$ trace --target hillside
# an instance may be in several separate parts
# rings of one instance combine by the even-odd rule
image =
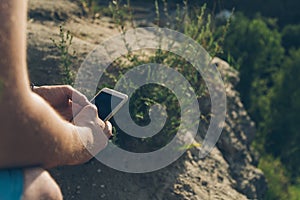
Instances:
[[[95,160],[80,166],[65,166],[50,171],[61,187],[65,199],[76,199],[80,200],[91,199],[141,199],[145,200],[160,199],[190,199],[223,199],[227,200],[238,199],[261,199],[267,189],[267,185],[263,174],[257,167],[257,158],[251,151],[249,146],[255,136],[255,126],[249,117],[241,102],[235,87],[239,80],[238,73],[229,66],[225,61],[215,58],[214,60],[224,79],[226,87],[227,103],[227,110],[226,123],[216,148],[204,160],[197,157],[199,149],[195,148],[189,150],[177,161],[165,168],[154,172],[143,174],[132,174],[116,171]],[[78,69],[82,61],[93,48],[104,40],[119,33],[110,18],[101,16],[93,19],[86,17],[81,7],[72,1],[64,0],[55,1],[37,0],[30,0],[29,7],[28,30],[28,63],[31,81],[38,85],[59,83],[60,79],[59,70],[59,55],[50,38],[58,40],[59,26],[63,24],[64,28],[71,31],[73,37],[73,47],[76,51],[77,59],[74,66],[74,72]],[[202,103],[208,107],[210,103],[209,99],[203,99]],[[206,131],[207,125],[200,128]]]

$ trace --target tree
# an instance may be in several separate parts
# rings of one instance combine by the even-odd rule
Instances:
[[[267,21],[259,17],[251,20],[240,14],[236,14],[232,22],[231,28],[225,40],[225,49],[237,62],[232,65],[239,65],[240,77],[240,82],[237,89],[240,91],[242,99],[246,107],[255,121],[259,121],[263,119],[262,116],[268,107],[268,98],[267,98],[269,90],[274,84],[272,77],[280,68],[284,54],[284,50],[281,44],[281,34],[275,29],[271,29],[268,25]]]
[[[265,129],[266,133],[266,138],[265,142],[266,150],[282,160],[285,164],[293,177],[296,175],[300,176],[300,156],[299,158],[300,148],[299,144],[300,140],[300,125],[299,121],[300,105],[300,92],[299,88],[300,82],[300,49],[290,51],[290,56],[287,56],[282,66],[282,68],[275,78],[276,82],[274,89],[274,94],[272,97],[270,107],[270,119],[267,125],[270,129]]]

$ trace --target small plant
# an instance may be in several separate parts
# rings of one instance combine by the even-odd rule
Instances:
[[[53,43],[55,47],[59,50],[60,56],[60,68],[62,72],[63,80],[62,79],[63,84],[72,85],[74,80],[74,73],[73,73],[71,68],[73,63],[74,58],[75,58],[76,53],[75,49],[74,51],[70,53],[70,48],[72,44],[73,37],[68,29],[66,32],[62,26],[60,26],[60,31],[59,35],[60,39],[59,41],[54,40],[56,39],[50,38],[50,39]]]
[[[102,10],[98,5],[98,1],[96,0],[80,0],[81,5],[84,11],[85,12],[89,15],[87,16],[93,16],[100,11],[102,11]]]
[[[135,28],[130,2],[130,0],[127,0],[127,3],[125,4],[120,4],[120,0],[114,0],[109,3],[109,9],[114,22],[116,26],[122,34],[126,31],[126,28],[127,22],[131,22],[130,23],[131,28]]]

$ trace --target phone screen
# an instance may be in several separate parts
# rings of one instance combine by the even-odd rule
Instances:
[[[92,103],[94,103],[96,106],[98,110],[98,115],[101,120],[105,120],[113,111],[123,100],[122,98],[121,98],[105,92],[100,92],[95,98]]]

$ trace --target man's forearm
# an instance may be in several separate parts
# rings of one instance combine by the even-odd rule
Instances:
[[[85,128],[76,127],[65,121],[54,111],[50,105],[37,95],[32,94],[32,99],[27,100],[31,102],[25,102],[22,106],[17,109],[7,109],[12,110],[7,119],[1,119],[3,123],[1,137],[4,138],[0,140],[0,168],[40,165],[47,167],[53,167],[58,165],[77,164],[89,160],[86,158],[91,158],[88,151],[87,151],[78,134],[81,130],[82,134],[81,137],[91,141],[93,135],[89,129]]]
[[[37,95],[30,92],[26,63],[26,8],[27,0],[0,0],[0,50],[1,54],[0,65],[0,168],[13,167],[19,167],[33,165],[42,165],[48,167],[59,165],[82,163],[90,158],[89,152],[85,149],[85,144],[81,144],[81,140],[87,143],[93,143],[93,134],[92,130],[86,127],[76,127],[61,118],[49,104]]]

